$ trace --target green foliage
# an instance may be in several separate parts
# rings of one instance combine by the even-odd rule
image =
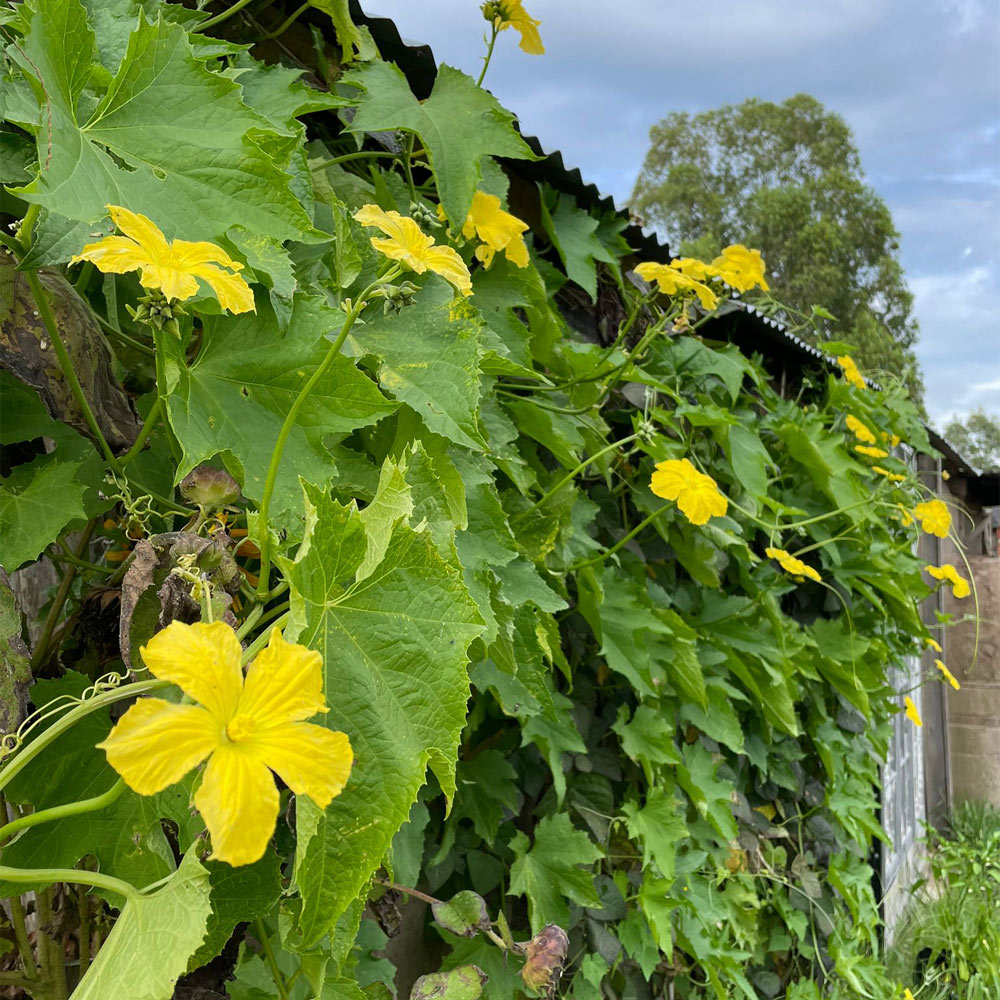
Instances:
[[[946,439],[958,449],[959,453],[981,471],[1000,471],[1000,417],[979,408],[971,412],[964,420],[952,419],[944,428],[942,432]]]
[[[400,920],[410,941],[429,941],[411,996],[511,998],[525,994],[521,958],[571,998],[888,997],[898,992],[878,954],[878,914],[867,857],[880,830],[875,789],[896,705],[888,674],[928,636],[915,607],[928,593],[903,511],[925,496],[900,460],[884,460],[905,482],[880,479],[856,451],[844,414],[927,452],[927,437],[902,389],[858,390],[817,362],[778,388],[767,363],[721,340],[734,317],[697,316],[682,299],[640,293],[623,275],[631,257],[618,216],[595,216],[569,194],[516,177],[517,161],[533,158],[507,111],[463,73],[445,66],[422,101],[339,0],[312,4],[330,16],[348,70],[338,78],[319,32],[312,66],[263,65],[238,11],[215,22],[226,38],[196,29],[205,16],[176,5],[36,0],[7,18],[4,146],[20,149],[10,178],[27,208],[15,237],[2,237],[24,270],[48,264],[66,274],[114,363],[115,388],[144,418],[143,434],[97,450],[108,397],[93,391],[91,441],[46,411],[47,395],[3,357],[5,568],[58,554],[61,582],[35,614],[33,706],[52,715],[13,741],[19,756],[59,732],[2,790],[19,813],[64,808],[112,788],[116,775],[95,745],[107,735],[123,659],[167,621],[222,616],[256,652],[272,627],[322,655],[327,728],[348,734],[355,761],[344,791],[324,809],[280,785],[281,812],[264,858],[241,868],[213,860],[193,800],[199,771],[152,797],[125,790],[113,804],[20,828],[1,847],[0,865],[30,868],[42,902],[53,897],[45,869],[90,866],[137,887],[74,997],[168,998],[178,975],[223,954],[235,1000],[391,997],[398,971],[382,950]],[[173,238],[217,241],[254,286],[256,311],[230,316],[209,296],[171,309],[132,274],[69,266],[112,203],[146,214]],[[458,299],[443,278],[385,260],[350,212],[365,203],[405,214],[472,268],[473,295]],[[499,254],[487,270],[460,232],[477,188],[506,200],[508,186],[535,224],[524,269]],[[789,156],[780,178],[827,193],[852,223],[869,208],[844,131],[818,112],[810,119],[816,164],[799,177]],[[684,457],[719,486],[728,511],[699,526],[649,488],[655,464]],[[730,188],[712,187],[708,162],[688,193],[716,241],[758,241]],[[222,510],[186,505],[179,481],[203,462],[226,466],[242,493]],[[775,284],[790,295],[817,255],[764,242]],[[888,217],[874,212],[884,254],[871,295],[895,295]],[[575,331],[580,291],[601,303],[601,343]],[[84,344],[63,324],[69,360],[49,364],[63,400]],[[117,899],[105,890],[66,898],[106,927]],[[820,574],[821,582],[789,575],[765,552],[783,546]],[[4,659],[21,620],[4,588]],[[65,948],[42,935],[41,965],[61,970]],[[108,698],[60,734],[66,708]],[[886,324],[906,347],[907,301]],[[85,525],[93,540],[73,556],[66,537]],[[328,94],[299,79],[304,68],[333,84]],[[847,157],[833,193],[820,183]],[[847,310],[841,318],[854,337],[864,321]],[[28,680],[22,656],[13,683]]]
[[[675,241],[683,253],[708,260],[728,244],[737,242],[760,249],[769,267],[768,281],[778,302],[809,316],[816,305],[838,320],[832,335],[857,345],[857,357],[866,369],[885,370],[903,378],[919,400],[922,383],[914,351],[917,327],[898,256],[898,236],[885,203],[864,180],[858,152],[845,122],[809,95],[799,94],[779,104],[753,99],[696,115],[673,111],[650,130],[651,143],[632,195],[633,208]]]

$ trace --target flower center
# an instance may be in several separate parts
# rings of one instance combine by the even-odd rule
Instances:
[[[235,743],[247,741],[253,733],[255,726],[254,720],[251,716],[243,714],[237,714],[228,723],[226,727],[226,734],[230,741]]]

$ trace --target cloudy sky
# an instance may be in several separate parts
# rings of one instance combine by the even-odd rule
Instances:
[[[485,84],[549,150],[554,148],[622,206],[626,203],[648,144],[648,128],[671,110],[700,111],[752,97],[780,101],[802,90],[845,118],[854,132],[868,180],[887,202],[902,235],[901,252],[921,328],[918,354],[924,367],[928,410],[936,425],[980,405],[1000,414],[1000,2],[996,0],[759,0],[718,0],[705,6],[655,0],[525,0],[526,9],[540,20],[546,56],[527,56],[517,48],[514,31],[501,34]],[[478,74],[485,26],[475,0],[362,0],[367,12],[393,17],[406,40],[430,43],[438,60]]]

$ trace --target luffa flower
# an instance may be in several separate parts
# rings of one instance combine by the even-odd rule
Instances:
[[[922,530],[937,537],[944,538],[948,535],[951,525],[951,515],[945,503],[937,499],[917,504],[913,510],[913,516],[920,521]]]
[[[387,238],[370,237],[371,246],[389,258],[400,261],[419,274],[429,270],[443,277],[451,283],[466,297],[472,294],[471,278],[467,267],[461,257],[453,248],[435,245],[434,238],[423,233],[415,221],[395,211],[385,211],[375,205],[367,204],[355,213],[354,217],[362,226],[378,228]]]
[[[850,414],[846,415],[846,424],[848,428],[858,439],[864,443],[873,445],[877,442],[874,434],[861,420]]]
[[[233,630],[221,622],[188,625],[176,621],[155,635],[140,653],[153,676],[177,684],[196,704],[176,704],[157,698],[141,698],[124,714],[101,745],[109,762],[135,792],[150,796],[175,783],[207,758],[207,764],[194,801],[212,837],[213,856],[232,865],[250,864],[263,856],[279,813],[279,795],[271,771],[275,771],[296,795],[306,795],[322,809],[344,788],[353,762],[348,736],[302,720],[328,710],[323,695],[320,653],[284,641],[277,628],[243,677],[240,645]]]
[[[720,492],[714,479],[698,471],[687,458],[679,460],[670,460],[658,463],[651,479],[650,488],[656,495],[677,502],[678,507],[692,524],[703,525],[712,517],[726,515],[728,504],[726,497]]]
[[[937,641],[931,637],[925,637],[925,643],[927,647],[932,649],[939,653],[943,652],[941,645]]]
[[[476,191],[467,217],[462,227],[462,235],[467,239],[478,238],[481,242],[474,254],[488,269],[492,263],[496,252],[503,251],[508,259],[518,267],[527,267],[530,261],[523,235],[530,227],[515,216],[503,210],[499,197],[480,191]]]
[[[947,580],[952,584],[954,597],[959,599],[967,597],[971,593],[969,582],[958,573],[954,565],[950,564],[944,564],[940,566],[928,565],[923,568],[934,578],[938,580]]]
[[[904,701],[906,717],[918,727],[922,727],[923,724],[922,719],[914,702],[909,696],[905,696]]]
[[[865,445],[855,445],[854,450],[859,453],[874,458],[883,458],[888,457],[888,452],[877,447]]]
[[[865,389],[866,385],[863,377],[855,362],[850,356],[845,355],[835,358],[842,369],[845,379],[852,384],[861,389]]]
[[[942,675],[955,690],[960,690],[960,684],[957,679],[947,667],[940,659],[935,659],[934,663],[941,673]]]
[[[242,263],[233,260],[218,246],[209,242],[192,242],[176,239],[168,243],[162,231],[147,217],[119,206],[107,205],[108,210],[116,226],[124,235],[108,236],[94,243],[88,244],[69,262],[91,261],[101,272],[119,274],[140,269],[140,283],[144,288],[159,289],[168,300],[187,300],[198,293],[200,279],[210,286],[223,308],[235,314],[255,310],[253,293],[246,281],[237,272],[243,269]]]
[[[768,291],[769,287],[764,277],[765,271],[765,264],[759,251],[738,244],[728,246],[712,261],[710,266],[718,276],[735,290],[743,292],[759,286],[763,291]]]
[[[540,21],[530,16],[524,9],[521,0],[495,0],[486,6],[493,16],[493,23],[497,31],[502,31],[513,26],[520,36],[519,47],[528,54],[542,55],[545,50],[538,31]]]
[[[821,582],[821,576],[813,567],[794,557],[784,549],[768,547],[765,551],[766,556],[777,561],[785,571],[798,580],[808,578],[817,582]]]
[[[714,309],[718,302],[718,296],[709,286],[685,273],[682,269],[654,262],[643,262],[635,267],[635,273],[648,282],[656,282],[660,292],[671,295],[695,293],[705,311]]]

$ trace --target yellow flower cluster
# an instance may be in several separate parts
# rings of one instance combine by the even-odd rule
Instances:
[[[150,796],[177,782],[208,758],[194,801],[211,835],[214,857],[235,866],[253,863],[264,854],[279,812],[279,795],[271,772],[275,771],[296,795],[306,795],[322,809],[345,787],[354,756],[347,735],[303,720],[328,710],[323,693],[320,653],[284,641],[277,628],[243,677],[240,644],[233,630],[222,622],[187,625],[176,621],[155,635],[139,652],[153,676],[174,683],[197,704],[177,704],[158,698],[141,698],[126,712],[101,744],[110,764],[136,793]]]
[[[861,389],[866,389],[865,381],[853,359],[848,354],[835,358],[842,369],[845,377],[850,383]]]
[[[709,476],[698,471],[687,458],[678,460],[669,460],[658,463],[652,476],[650,485],[652,492],[665,499],[677,502],[678,507],[692,524],[703,525],[712,517],[720,517],[726,514],[728,507],[728,500],[719,490],[716,481]]]
[[[106,237],[94,243],[88,244],[69,262],[90,261],[102,272],[120,274],[136,270],[141,271],[140,282],[144,288],[161,290],[166,299],[183,301],[198,294],[199,278],[209,285],[223,308],[234,313],[255,311],[253,293],[246,281],[235,272],[242,270],[243,264],[233,260],[218,246],[209,242],[192,242],[176,239],[169,243],[160,229],[147,217],[119,206],[107,205],[108,210],[115,225],[124,235]]]
[[[435,245],[433,237],[424,234],[414,220],[395,211],[386,211],[372,204],[366,204],[353,215],[362,226],[378,228],[387,238],[370,237],[370,243],[374,248],[391,259],[400,261],[419,274],[429,270],[445,278],[465,296],[472,295],[471,276],[463,260],[453,248]]]
[[[967,597],[971,593],[969,582],[958,573],[954,565],[950,564],[944,564],[940,566],[928,565],[923,568],[934,578],[942,581],[947,580],[952,584],[954,597],[958,599]]]
[[[776,560],[787,573],[800,582],[803,578],[807,578],[820,583],[822,579],[817,570],[793,556],[785,550],[777,548],[769,547],[764,551],[767,557]]]
[[[737,291],[747,291],[757,286],[766,291],[769,287],[765,279],[765,266],[759,251],[748,249],[742,245],[732,245],[727,247],[709,264],[693,258],[677,258],[666,264],[645,261],[635,266],[635,273],[649,283],[656,282],[661,293],[671,295],[695,294],[704,310],[713,310],[718,303],[719,296],[706,282],[713,280],[720,280]]]
[[[913,511],[913,516],[920,521],[922,530],[937,537],[943,538],[947,537],[951,527],[951,515],[945,503],[938,499],[917,504]]]

